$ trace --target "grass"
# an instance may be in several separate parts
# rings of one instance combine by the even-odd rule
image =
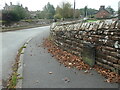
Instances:
[[[7,21],[0,20],[0,23],[6,22]]]
[[[11,78],[10,83],[8,87],[9,88],[15,88],[15,87],[17,83],[17,73],[14,73]]]
[[[99,20],[94,19],[90,19],[92,20],[88,20],[85,22],[95,22]]]
[[[15,63],[12,68],[13,72],[11,76],[8,81],[7,87],[8,89],[12,88],[16,88],[17,83],[19,79],[24,79],[22,77],[18,77],[20,74],[17,73],[19,66],[20,55],[24,53],[22,53],[23,48],[25,48],[27,47],[23,45],[18,51],[18,54],[17,54]]]
[[[23,49],[23,47],[22,47],[18,50],[18,54],[22,54],[21,53]]]
[[[26,46],[21,47],[24,48],[26,48]]]

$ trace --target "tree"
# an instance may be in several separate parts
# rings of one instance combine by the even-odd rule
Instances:
[[[53,5],[51,5],[48,1],[47,5],[44,6],[42,14],[43,12],[45,14],[44,18],[51,19],[53,19],[55,14],[55,9]]]
[[[19,19],[23,19],[27,17],[28,15],[28,14],[24,8],[18,5],[16,5],[12,11],[13,12],[17,14],[15,15],[17,15]]]
[[[63,1],[61,6],[58,5],[56,9],[55,17],[58,18],[56,17],[61,18],[73,18],[73,8],[71,8],[72,5],[68,2],[66,3],[64,2]]]
[[[98,10],[90,8],[87,8],[87,16],[92,17]],[[80,11],[80,15],[85,16],[86,16],[86,12],[85,8],[81,8]]]
[[[44,16],[47,14],[43,11],[39,11],[41,12],[37,13],[36,17],[37,15],[37,18],[42,19],[43,19],[47,16]]]
[[[80,11],[81,10],[77,9],[75,11],[75,18],[79,18],[80,16]]]
[[[2,10],[2,20],[5,21],[3,24],[7,24],[6,25],[12,22],[21,21],[19,20],[24,19],[29,16],[28,11],[20,5],[18,4],[19,5],[14,5],[14,7],[10,10]]]
[[[58,6],[57,5],[56,11],[54,17],[56,19],[61,19],[62,17],[62,8],[61,8]]]
[[[11,11],[2,10],[2,19],[3,23],[1,24],[8,26],[6,25],[10,25],[11,22],[19,21],[19,19],[16,13],[15,13]]]
[[[80,15],[84,16],[85,15],[84,8],[81,8],[80,11]]]
[[[65,3],[63,1],[62,6],[62,14],[63,18],[71,18],[71,17],[73,14],[73,12],[71,13],[72,10],[71,5],[69,2]]]
[[[110,6],[109,5],[106,9],[109,13],[110,11],[110,14],[114,14],[115,10]]]
[[[94,15],[97,11],[96,9],[88,8],[88,12],[87,10],[88,16]]]
[[[56,19],[61,19],[63,17],[59,14],[55,14],[54,17]]]

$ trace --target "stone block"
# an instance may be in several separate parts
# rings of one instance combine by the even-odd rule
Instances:
[[[83,61],[91,66],[94,66],[95,62],[95,48],[92,44],[88,43],[84,43],[83,48],[83,52],[81,53],[82,55]]]
[[[116,27],[117,21],[113,21],[110,28],[113,29]]]
[[[98,29],[102,29],[104,24],[104,22],[101,22],[99,25]]]

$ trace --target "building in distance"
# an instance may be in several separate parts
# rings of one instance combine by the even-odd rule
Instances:
[[[105,9],[105,6],[100,6],[99,11],[96,13],[95,18],[104,19],[102,18],[106,19],[104,18],[109,18],[111,16],[110,12]]]

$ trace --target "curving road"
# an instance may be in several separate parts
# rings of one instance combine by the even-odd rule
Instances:
[[[1,61],[0,65],[2,69],[0,69],[0,82],[2,77],[3,81],[4,81],[8,78],[10,73],[11,73],[12,70],[11,69],[12,64],[14,63],[17,52],[18,49],[22,46],[24,42],[30,38],[31,38],[41,33],[42,34],[46,29],[49,33],[50,29],[49,29],[50,27],[48,26],[43,26],[45,27],[41,27],[26,29],[17,31],[13,31],[0,33],[0,42],[1,40],[0,45],[0,56],[1,54],[0,63]]]

